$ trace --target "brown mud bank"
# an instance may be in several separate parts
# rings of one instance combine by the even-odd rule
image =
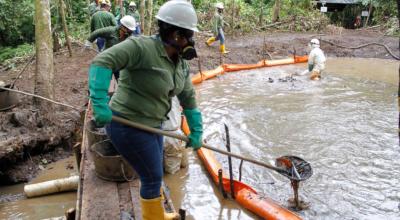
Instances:
[[[48,163],[65,157],[71,154],[70,150],[72,145],[76,142],[76,135],[82,127],[79,112],[59,106],[54,106],[54,110],[51,115],[44,115],[32,105],[32,98],[19,94],[20,102],[17,107],[0,113],[0,184],[26,181],[35,176],[36,172]],[[210,35],[199,33],[196,37],[196,47],[200,58],[202,70],[213,69],[221,63],[255,63],[270,56],[275,59],[289,56],[295,50],[298,55],[306,54],[307,44],[312,37],[319,34],[315,33],[263,32],[253,34],[226,36],[226,46],[230,53],[220,57],[218,41],[208,48],[204,43]],[[69,57],[66,50],[57,53],[55,57],[55,81],[56,101],[83,108],[87,101],[87,71],[95,52],[91,50],[85,50],[75,44],[73,57]],[[398,38],[384,36],[378,32],[357,30],[345,30],[340,33],[325,33],[317,38],[345,46],[352,47],[371,42],[377,42],[387,45],[389,49],[398,55],[399,47]],[[342,48],[322,42],[321,47],[329,57],[351,57],[372,58],[393,59],[383,47],[377,46],[370,46],[355,50]],[[29,92],[33,91],[34,82],[35,62],[32,62],[15,84],[17,89]],[[0,80],[11,83],[25,64],[21,64],[18,68],[5,72],[0,72]],[[192,74],[199,72],[198,59],[190,61]]]
[[[71,150],[77,139],[81,128],[80,112],[61,106],[53,105],[54,111],[45,115],[32,104],[32,97],[23,95],[18,95],[20,102],[15,108],[0,112],[0,184],[6,184],[27,181],[34,177],[39,169],[43,169],[48,163],[64,158],[71,155]],[[88,51],[84,51],[79,47],[75,47],[73,57],[70,57],[66,51],[62,51],[55,54],[55,100],[61,102],[74,106],[83,107],[87,101],[87,69],[94,54]],[[15,89],[33,93],[34,84],[35,62],[32,62],[15,84]],[[8,84],[12,82],[24,65],[20,65],[17,69],[0,74],[0,80],[4,81]]]

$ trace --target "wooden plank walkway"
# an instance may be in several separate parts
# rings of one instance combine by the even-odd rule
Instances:
[[[89,121],[90,110],[88,110],[86,114],[85,119],[81,149],[80,178],[78,193],[76,219],[88,220],[95,219],[141,219],[141,214],[139,196],[139,180],[137,179],[131,182],[112,182],[101,179],[96,176],[92,152],[89,149],[86,131],[86,122]]]

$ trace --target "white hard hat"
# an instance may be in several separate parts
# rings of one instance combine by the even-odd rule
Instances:
[[[310,43],[312,47],[314,45],[319,46],[320,44],[320,43],[318,39],[314,38],[315,39],[311,39]]]
[[[168,1],[161,6],[156,16],[157,19],[167,23],[173,25],[186,29],[198,32],[197,25],[198,19],[194,8],[191,4],[184,0],[172,0]]]
[[[135,2],[131,1],[129,4],[130,8],[131,6],[135,6],[136,7],[137,6]]]
[[[224,6],[222,2],[219,2],[215,4],[215,7],[219,9],[224,9]]]
[[[135,31],[136,29],[136,23],[135,18],[131,17],[133,16],[128,15],[126,16],[125,16],[120,20],[121,24],[127,28],[132,31]]]

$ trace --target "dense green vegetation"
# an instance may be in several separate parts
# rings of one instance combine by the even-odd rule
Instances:
[[[347,27],[351,27],[356,16],[363,10],[369,10],[371,5],[371,17],[368,24],[373,25],[381,24],[387,30],[386,34],[393,35],[399,35],[397,16],[396,0],[361,0],[361,4],[346,7],[342,12],[330,12],[326,14],[321,13],[318,8],[313,5],[311,0],[280,0],[280,4],[279,21],[288,21],[295,20],[291,24],[281,26],[281,28],[293,31],[318,31],[322,29],[329,23],[340,25]],[[28,45],[34,43],[34,0],[0,0],[0,61],[32,51],[32,47]],[[231,25],[227,29],[227,33],[238,33],[264,30],[265,26],[272,23],[274,10],[275,0],[221,0],[225,5],[225,20]],[[67,19],[71,35],[76,39],[84,39],[88,34],[88,24],[90,19],[86,0],[64,0],[66,5]],[[191,0],[198,13],[200,30],[205,31],[210,30],[210,20],[214,12],[214,5],[218,0]],[[52,26],[53,29],[62,40],[63,34],[58,9],[58,1],[51,0]],[[154,6],[153,13],[156,13],[160,5],[167,0],[154,0]],[[139,6],[139,0],[135,1]],[[112,10],[116,10],[114,6]],[[17,47],[19,49],[11,49]]]

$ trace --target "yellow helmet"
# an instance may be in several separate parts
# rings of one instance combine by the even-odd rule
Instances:
[[[106,5],[111,6],[111,4],[110,0],[99,0],[99,4],[101,5],[105,4]]]

